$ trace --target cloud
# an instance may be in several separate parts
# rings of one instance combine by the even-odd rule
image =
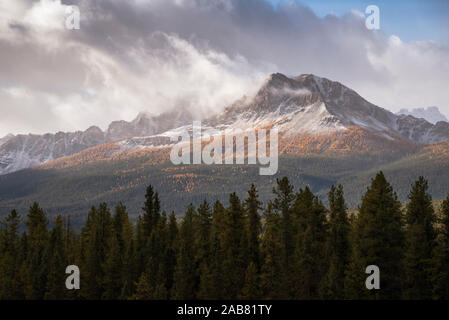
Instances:
[[[367,30],[359,12],[351,12],[341,17],[330,16],[319,18],[309,9],[295,2],[285,2],[276,8],[261,0],[72,0],[18,0],[12,1],[0,0],[0,132],[0,136],[9,132],[18,133],[84,129],[95,124],[105,128],[110,121],[120,119],[130,120],[140,111],[160,112],[182,106],[194,109],[201,115],[220,110],[243,95],[253,93],[270,72],[280,72],[290,75],[312,73],[342,82],[376,104],[396,110],[405,107],[436,105],[449,115],[449,92],[444,88],[449,79],[449,48],[429,42],[405,43],[398,38]],[[81,30],[64,29],[65,9],[69,5],[79,5],[81,13]]]
[[[273,88],[272,87],[270,92],[275,95],[280,96],[286,95],[290,96],[299,97],[303,96],[310,95],[312,92],[306,88],[295,89],[291,89],[287,87],[284,87],[280,89]]]
[[[36,22],[36,11],[42,11],[52,17],[52,12],[66,12],[52,6],[65,6],[56,1],[44,0],[34,4],[26,13],[20,12],[25,17],[33,17],[32,21],[11,19],[25,31],[26,35],[19,37],[17,30],[8,30],[16,33],[16,38],[0,39],[0,64],[2,89],[0,93],[1,108],[3,115],[0,119],[2,135],[8,132],[40,132],[84,129],[93,124],[99,125],[105,128],[112,120],[121,119],[131,120],[140,111],[162,112],[175,107],[193,108],[200,114],[210,113],[212,108],[222,108],[231,103],[237,98],[254,91],[271,69],[261,64],[254,66],[241,55],[230,56],[206,47],[200,49],[175,34],[154,30],[134,34],[129,30],[101,32],[97,30],[99,22],[95,19],[86,22],[86,34],[70,34],[76,32],[58,28],[56,21],[43,28]],[[84,7],[91,17],[97,17],[106,23],[120,21],[99,8]],[[42,7],[50,3],[51,7],[46,9]],[[99,36],[99,45],[93,35]]]
[[[359,90],[372,98],[380,105],[384,106],[396,111],[403,107],[425,107],[434,105],[438,106],[445,114],[449,114],[449,95],[447,89],[447,85],[449,82],[449,47],[442,46],[431,42],[424,42],[404,43],[396,36],[391,36],[387,41],[388,45],[385,50],[380,54],[372,54],[368,53],[370,64],[376,69],[385,71],[391,80],[383,86],[375,86],[375,84],[368,84]],[[375,97],[367,91],[373,91],[377,97]]]

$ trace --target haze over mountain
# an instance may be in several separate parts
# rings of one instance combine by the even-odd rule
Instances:
[[[410,110],[406,109],[402,109],[398,112],[396,113],[399,115],[403,114],[404,115],[411,115],[415,117],[416,118],[422,118],[433,124],[435,124],[440,121],[449,122],[449,121],[445,115],[440,112],[439,108],[435,106],[430,106],[432,107],[424,108],[417,108]]]
[[[421,6],[438,11],[443,21],[447,21],[447,1],[420,1],[419,7],[410,6],[407,1],[384,2],[385,14],[391,5],[401,13],[403,8],[409,13],[390,18],[395,22],[403,21],[403,27],[394,31],[389,23],[383,24],[379,33],[365,28],[365,4],[354,5],[356,1],[348,1],[342,6],[328,0],[324,6],[315,1],[282,1],[276,7],[264,0],[154,0],[150,1],[82,0],[61,1],[57,0],[3,0],[0,6],[0,78],[3,86],[0,92],[0,137],[10,133],[38,133],[83,130],[94,124],[105,130],[113,120],[131,120],[151,103],[151,111],[159,114],[183,101],[191,101],[192,106],[206,111],[208,107],[221,110],[243,95],[256,89],[268,74],[276,72],[293,75],[312,73],[345,83],[372,103],[397,111],[401,107],[438,105],[445,114],[449,114],[449,90],[449,46],[436,42],[432,34],[445,32],[448,28],[427,28],[427,37],[410,38],[402,32],[422,36],[423,26],[407,18],[411,12],[423,19]],[[80,7],[82,28],[69,32],[65,26],[66,13],[72,4]],[[438,25],[433,15],[426,21]],[[317,15],[316,6],[325,11]]]

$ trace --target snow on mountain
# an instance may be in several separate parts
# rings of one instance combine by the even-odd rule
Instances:
[[[89,147],[105,143],[104,134],[99,127],[91,127],[83,132],[80,131],[72,133],[59,132],[55,134],[33,135],[18,135],[10,137],[6,142],[0,144],[0,174],[4,174],[33,166],[65,156],[79,152]]]
[[[449,140],[449,127],[444,123],[434,125],[423,119],[418,119],[411,116],[398,116],[387,110],[371,104],[355,92],[340,83],[308,74],[293,78],[280,74],[272,74],[253,99],[245,99],[237,102],[222,113],[210,119],[208,123],[214,125],[223,124],[257,128],[271,123],[278,127],[279,131],[292,135],[302,132],[317,134],[327,134],[354,126],[374,132],[384,132],[385,136],[389,132],[417,143],[431,143]]]
[[[182,108],[179,108],[156,116],[153,114],[146,112],[141,112],[132,122],[122,121],[115,121],[110,124],[106,133],[106,141],[112,141],[122,139],[126,137],[137,137],[148,136],[163,132],[168,130],[188,123],[192,121],[192,114],[188,111]]]
[[[329,137],[340,139],[334,134],[343,131],[352,131],[344,137],[363,135],[368,142],[390,147],[394,145],[388,142],[396,141],[396,145],[402,145],[406,148],[416,143],[431,143],[449,140],[449,127],[443,122],[434,125],[423,119],[418,119],[411,116],[398,116],[389,111],[369,103],[354,91],[337,82],[308,74],[293,78],[278,73],[270,76],[254,97],[243,97],[222,112],[202,121],[202,133],[211,136],[228,132],[242,131],[275,127],[283,137],[293,141],[304,142],[305,138],[321,136],[328,146],[332,145]],[[160,134],[141,137],[135,137],[121,141],[119,152],[141,149],[148,149],[172,145],[170,137],[179,137],[182,131],[192,133],[192,124],[169,130]],[[363,134],[359,131],[353,131],[355,127],[364,130]],[[370,132],[372,137],[368,138]]]
[[[75,154],[87,148],[103,144],[107,142],[113,141],[135,136],[142,136],[159,133],[186,123],[191,122],[191,114],[184,110],[176,110],[156,116],[152,116],[147,113],[141,113],[132,122],[120,121],[116,121],[111,124],[106,132],[95,126],[91,127],[85,131],[80,131],[68,133],[60,132],[53,134],[35,135],[31,134],[27,135],[22,134],[14,136],[10,135],[5,137],[0,140],[0,175],[39,165],[59,158]]]
[[[449,121],[446,116],[441,113],[437,106],[430,106],[432,107],[424,108],[417,108],[410,110],[406,109],[402,109],[396,114],[399,115],[410,115],[416,118],[421,118],[433,124],[435,124],[441,121],[448,122],[449,122]]]
[[[2,138],[0,138],[0,146],[7,142],[10,139],[14,137],[14,135],[10,134],[7,135]]]
[[[203,132],[212,136],[226,130],[247,130],[276,127],[282,135],[292,141],[296,141],[313,136],[313,140],[318,142],[317,137],[323,137],[326,146],[334,145],[331,139],[341,139],[340,132],[346,132],[344,137],[350,141],[348,146],[341,145],[349,142],[337,142],[345,149],[358,145],[352,140],[361,139],[377,144],[370,150],[380,147],[394,148],[394,142],[399,145],[425,144],[449,140],[449,123],[441,121],[435,124],[420,118],[409,115],[397,115],[367,101],[354,91],[338,82],[308,74],[297,77],[288,77],[282,74],[277,73],[271,75],[254,97],[244,97],[221,112],[202,121]],[[192,132],[192,114],[182,108],[156,116],[146,113],[140,113],[132,122],[116,121],[111,124],[106,132],[102,132],[99,128],[93,127],[84,132],[48,134],[43,136],[29,135],[21,135],[10,137],[0,144],[0,175],[47,162],[54,159],[73,154],[90,147],[113,141],[117,148],[111,151],[113,153],[169,146],[173,144],[169,137],[178,137],[182,131]]]

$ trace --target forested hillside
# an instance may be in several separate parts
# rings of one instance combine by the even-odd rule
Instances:
[[[346,201],[349,208],[357,208],[362,195],[369,183],[370,179],[377,171],[382,170],[397,192],[400,201],[406,202],[410,184],[421,174],[429,180],[430,193],[436,200],[443,199],[448,195],[449,185],[449,157],[436,157],[449,147],[436,150],[437,144],[417,154],[405,155],[394,153],[370,154],[338,156],[323,154],[296,155],[288,154],[279,156],[279,170],[275,176],[259,176],[259,165],[193,165],[175,166],[170,162],[154,164],[148,155],[124,159],[118,159],[84,164],[68,168],[37,168],[24,170],[0,177],[0,217],[5,216],[14,208],[24,213],[34,201],[38,201],[52,220],[60,213],[65,217],[70,215],[74,226],[79,227],[84,223],[88,211],[92,204],[106,202],[112,207],[118,205],[121,200],[128,209],[131,220],[135,222],[139,214],[146,187],[150,184],[159,191],[161,200],[167,212],[174,211],[177,217],[182,217],[188,204],[200,205],[204,199],[212,203],[216,200],[227,201],[230,193],[235,192],[240,198],[244,198],[252,183],[258,186],[261,201],[266,205],[271,198],[272,188],[276,186],[276,180],[288,175],[291,184],[298,188],[309,187],[324,203],[328,203],[327,194],[331,185],[341,184],[345,187]]]
[[[111,210],[105,202],[91,208],[80,231],[75,231],[69,216],[58,216],[50,222],[44,210],[36,202],[25,212],[12,211],[0,223],[0,299],[449,299],[449,197],[434,209],[428,190],[428,182],[421,176],[409,189],[407,206],[403,208],[390,184],[381,171],[372,179],[362,198],[358,211],[349,215],[342,185],[332,186],[328,193],[328,206],[324,205],[309,187],[296,189],[286,177],[276,180],[270,200],[264,206],[260,200],[258,190],[252,184],[243,200],[235,193],[231,193],[226,204],[219,201],[204,201],[197,207],[190,205],[186,207],[183,219],[177,219],[173,213],[167,213],[161,195],[151,186],[147,187],[140,214],[135,224],[131,222],[126,206],[119,204]],[[65,286],[65,267],[74,264],[80,268],[81,290],[67,290]],[[365,267],[375,265],[380,268],[381,290],[367,290],[365,286]]]

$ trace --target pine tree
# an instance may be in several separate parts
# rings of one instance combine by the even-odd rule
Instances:
[[[247,266],[247,239],[245,229],[245,222],[244,211],[240,200],[236,194],[232,193],[230,196],[229,201],[230,205],[225,212],[224,219],[222,242],[223,255],[224,259],[222,263],[223,265],[223,294],[229,299],[236,299],[240,293],[244,282],[245,273]]]
[[[108,250],[106,254],[106,259],[103,267],[104,271],[104,275],[103,282],[104,291],[101,297],[108,300],[118,299],[120,297],[121,291],[125,283],[123,277],[123,270],[124,262],[121,255],[119,243],[115,234],[109,238]]]
[[[160,217],[160,202],[159,198],[158,193],[154,191],[153,187],[151,185],[147,187],[145,196],[145,200],[144,207],[141,209],[144,211],[143,218],[143,228],[145,237],[150,237],[152,232],[153,228],[157,226],[158,220]]]
[[[178,232],[178,226],[177,219],[174,212],[172,212],[169,217],[169,243],[170,243],[173,248],[174,246],[177,238]]]
[[[166,286],[165,267],[165,256],[167,248],[167,233],[166,216],[164,211],[163,216],[158,218],[158,222],[153,228],[152,232],[149,238],[147,243],[146,254],[148,258],[147,261],[145,270],[146,270],[148,279],[153,292],[157,286]]]
[[[64,239],[65,249],[67,257],[67,259],[70,264],[74,264],[79,255],[79,252],[78,239],[77,235],[72,228],[71,219],[70,214],[65,221],[64,232]]]
[[[19,260],[21,261],[20,267],[18,271],[19,282],[21,287],[21,299],[27,299],[31,297],[33,288],[31,282],[29,269],[28,264],[28,236],[26,232],[23,232],[20,238],[20,256]]]
[[[282,220],[280,214],[272,211],[271,204],[269,202],[265,215],[265,231],[262,238],[261,245],[262,262],[261,273],[261,286],[262,296],[266,299],[283,299],[287,298],[285,287],[283,282],[284,276],[284,250],[282,234]]]
[[[195,233],[195,227],[194,223],[196,214],[195,209],[193,205],[189,205],[178,234],[178,247],[179,247],[176,266],[174,274],[174,284],[172,290],[171,297],[176,300],[194,299],[197,285],[196,282],[197,276],[196,272],[194,243]]]
[[[379,172],[372,181],[370,186],[363,197],[355,227],[353,250],[348,271],[346,276],[345,287],[346,297],[350,299],[397,299],[401,297],[403,271],[402,264],[404,234],[403,236],[401,205],[383,173]],[[380,270],[380,290],[366,290],[365,281],[368,275],[364,272],[369,265],[377,265]]]
[[[125,274],[123,287],[121,291],[120,299],[125,299],[132,296],[135,291],[135,285],[138,281],[138,277],[137,268],[135,264],[136,258],[135,242],[133,238],[128,249],[126,253],[126,257],[124,265],[124,270]]]
[[[209,205],[205,199],[204,202],[200,205],[198,209],[197,220],[197,231],[195,237],[195,247],[197,252],[196,259],[196,264],[199,269],[203,264],[207,264],[209,263],[208,259],[210,255],[210,237],[212,221],[212,213]]]
[[[108,286],[105,282],[105,265],[110,247],[113,228],[111,213],[106,203],[101,203],[98,209],[94,207],[90,210],[85,228],[83,233],[82,242],[84,242],[84,249],[83,274],[81,286],[82,295],[88,299],[101,299],[104,292],[104,288]]]
[[[155,191],[151,185],[147,187],[145,198],[146,200],[143,209],[144,213],[141,221],[137,227],[137,239],[136,248],[137,270],[140,272],[146,272],[147,278],[152,291],[158,286],[161,287],[166,285],[166,279],[163,280],[161,274],[165,271],[159,269],[164,268],[166,249],[166,243],[164,243],[164,237],[166,237],[166,217],[161,219],[159,194]],[[157,283],[161,281],[165,283]]]
[[[289,265],[289,261],[290,257],[293,253],[295,245],[294,236],[294,229],[291,216],[291,207],[294,200],[295,196],[293,192],[294,188],[289,182],[288,177],[283,177],[281,180],[277,179],[277,186],[273,190],[275,197],[272,203],[272,208],[280,213],[282,219],[283,241],[285,249],[284,252],[284,261],[285,265]]]
[[[198,298],[211,300],[212,299],[225,299],[224,295],[222,263],[224,259],[224,254],[222,246],[224,233],[223,235],[224,223],[225,209],[219,201],[216,201],[213,208],[211,229],[209,243],[210,241],[210,251],[209,262],[208,264],[204,264],[200,270],[200,283],[198,295]]]
[[[432,277],[434,285],[433,292],[433,298],[448,300],[449,298],[449,225],[449,196],[442,203],[440,209],[440,226],[441,224],[438,240],[438,245],[435,250],[434,255],[434,264],[433,277]]]
[[[49,236],[47,228],[48,221],[44,212],[36,202],[30,207],[25,223],[28,231],[27,244],[27,255],[26,266],[31,288],[27,298],[35,300],[44,298],[46,287],[48,271],[48,255],[47,257]]]
[[[135,273],[139,276],[145,271],[146,261],[146,252],[147,238],[145,235],[144,223],[144,219],[140,215],[137,220],[135,229],[134,246],[135,247],[134,264]]]
[[[167,222],[167,218],[166,213],[164,210],[158,221],[157,230],[158,237],[158,241],[159,253],[153,252],[153,256],[156,257],[156,264],[158,264],[158,268],[152,276],[156,279],[153,284],[154,292],[154,299],[163,300],[167,298],[172,281],[173,274],[173,254],[171,245],[170,240],[171,235],[170,234],[169,225]]]
[[[47,285],[47,291],[44,298],[53,300],[58,299],[64,299],[68,290],[65,287],[65,281],[66,277],[65,270],[68,265],[67,262],[67,257],[65,249],[64,221],[61,215],[58,215],[55,221],[53,229],[51,230],[48,251],[47,255],[48,257],[49,269]]]
[[[173,286],[173,282],[174,272],[176,265],[176,253],[177,243],[176,243],[178,232],[178,226],[176,217],[173,211],[169,216],[168,231],[167,245],[166,260],[166,266],[167,270],[166,271],[167,275],[166,284],[167,294],[170,293]]]
[[[347,209],[344,198],[343,187],[340,185],[336,188],[332,186],[329,193],[330,220],[329,223],[329,237],[327,247],[327,254],[329,258],[329,264],[323,296],[330,299],[344,299],[344,286],[345,272],[349,264],[350,246],[349,238],[350,228],[347,213]]]
[[[196,269],[198,270],[197,274],[198,278],[194,281],[199,284],[198,293],[197,297],[201,298],[202,291],[201,286],[204,285],[205,277],[209,276],[209,269],[212,262],[211,257],[211,241],[212,213],[209,205],[205,199],[202,204],[199,206],[195,221],[196,228],[195,241],[195,261]],[[203,277],[203,280],[200,278]]]
[[[161,217],[161,206],[158,193],[157,191],[154,196],[154,215],[153,225],[157,225],[158,223],[159,218]]]
[[[295,269],[290,275],[293,279],[292,290],[293,298],[298,299],[317,299],[320,297],[321,289],[327,270],[327,266],[328,262],[325,255],[327,239],[327,232],[326,209],[315,195],[306,186],[305,190],[299,190],[295,203],[294,209],[295,215],[299,221],[297,223],[303,228],[299,228],[299,232],[297,236],[297,243],[294,254],[293,264]],[[304,207],[299,204],[310,199],[312,200],[308,207]]]
[[[407,206],[406,219],[406,244],[404,265],[405,269],[405,297],[409,299],[430,299],[432,296],[432,254],[435,248],[436,242],[436,233],[434,229],[435,217],[431,196],[427,193],[428,187],[428,183],[423,177],[419,177],[412,187],[409,196],[410,201]]]
[[[144,213],[143,214],[143,226],[142,224],[144,235],[145,237],[149,237],[152,231],[154,220],[154,192],[153,188],[150,184],[146,190],[144,207],[142,209]]]
[[[138,279],[135,270],[133,255],[134,257],[134,242],[133,244],[134,234],[132,222],[131,222],[125,205],[120,203],[116,206],[113,218],[113,232],[118,244],[118,251],[120,270],[119,268],[120,295],[119,297],[124,297],[128,296],[132,293],[133,289],[130,285]]]
[[[129,253],[133,236],[132,224],[129,219],[128,214],[124,205],[121,203],[115,207],[114,215],[112,218],[112,233],[109,239],[108,250],[106,254],[106,261],[104,266],[105,274],[104,284],[105,288],[104,298],[109,299],[118,299],[121,295],[123,289],[127,280],[132,281],[129,277],[128,272],[133,272],[132,267],[127,260],[130,256]]]
[[[20,299],[24,298],[22,284],[18,273],[23,261],[23,256],[21,253],[20,238],[18,232],[20,221],[20,216],[16,210],[12,210],[8,216],[0,222],[0,253],[1,251],[0,260],[0,300],[11,299]]]
[[[262,204],[258,198],[258,193],[256,188],[253,183],[248,193],[248,197],[244,204],[246,213],[247,223],[248,245],[248,252],[249,262],[254,264],[258,272],[260,269],[260,249],[259,238],[261,231],[261,221],[259,213]]]

